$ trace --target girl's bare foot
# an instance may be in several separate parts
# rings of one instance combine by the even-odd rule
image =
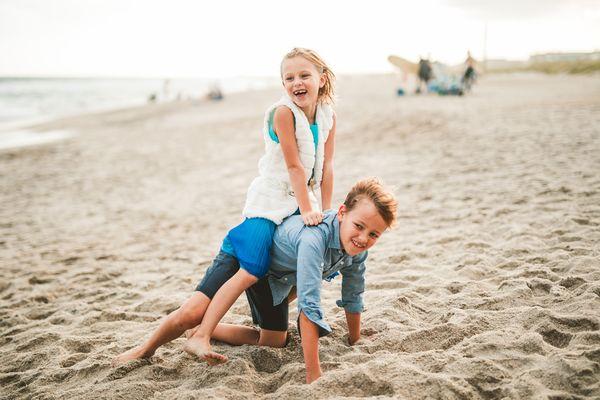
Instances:
[[[194,355],[203,360],[207,362],[209,366],[224,363],[228,360],[226,356],[215,352],[211,350],[210,343],[192,337],[185,342],[184,349],[188,354]]]
[[[115,367],[126,363],[133,360],[144,358],[148,358],[152,356],[152,354],[148,354],[143,350],[141,346],[137,346],[121,354],[114,358],[112,362],[112,366]]]
[[[186,330],[184,333],[184,334],[186,338],[187,339],[191,338],[196,332],[199,329],[200,325],[197,326],[191,329]]]

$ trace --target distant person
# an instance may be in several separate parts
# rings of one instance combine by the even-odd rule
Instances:
[[[162,95],[162,101],[166,101],[169,99],[170,95],[170,81],[169,79],[165,79],[163,82]]]
[[[418,65],[418,77],[419,81],[417,86],[416,93],[421,93],[423,84],[424,84],[426,90],[429,82],[433,77],[433,72],[431,64],[429,60],[427,59],[420,58]]]
[[[466,60],[465,61],[465,70],[462,79],[463,86],[465,91],[469,91],[474,83],[476,78],[476,61],[471,55],[470,51],[468,51]]]
[[[291,215],[299,214],[303,223],[308,226],[318,225],[323,221],[324,215],[321,210],[331,209],[333,186],[333,161],[336,118],[332,106],[334,98],[334,74],[318,54],[311,50],[296,48],[284,56],[280,66],[280,71],[284,93],[280,100],[268,108],[265,114],[263,133],[266,153],[259,162],[259,176],[250,184],[243,213],[245,220],[229,231],[213,264],[190,298],[177,310],[168,315],[154,333],[145,343],[122,354],[115,359],[116,364],[139,358],[147,358],[153,355],[158,347],[178,337],[186,330],[201,324],[194,334],[189,338],[184,348],[188,352],[196,355],[211,364],[225,361],[226,357],[211,351],[210,338],[219,321],[243,291],[265,276],[270,265],[270,251],[276,226]]]
[[[224,97],[222,92],[220,88],[217,84],[214,84],[209,91],[207,95],[207,99],[215,101],[222,100]]]

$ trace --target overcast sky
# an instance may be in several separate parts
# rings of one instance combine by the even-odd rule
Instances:
[[[277,75],[281,56],[295,46],[309,47],[318,51],[338,73],[384,72],[392,71],[385,58],[391,53],[415,60],[421,55],[449,63],[462,62],[469,48],[477,59],[483,56],[485,27],[487,23],[487,58],[526,59],[531,53],[554,51],[591,51],[600,48],[600,0],[498,0],[344,1],[307,0],[292,2],[281,0],[249,1],[218,0],[208,1],[193,0],[0,0],[0,76],[120,76],[143,77],[215,77],[261,75]]]

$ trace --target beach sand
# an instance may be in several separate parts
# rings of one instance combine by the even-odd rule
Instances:
[[[0,151],[0,399],[137,399],[248,398],[557,399],[600,398],[600,76],[550,76],[525,74],[485,76],[466,97],[414,96],[396,97],[397,76],[342,77],[339,81],[335,200],[338,204],[356,179],[375,175],[397,188],[400,205],[398,228],[384,235],[369,255],[361,341],[353,347],[347,346],[344,312],[335,306],[341,279],[323,285],[323,309],[335,332],[320,341],[324,377],[310,385],[304,384],[304,364],[292,306],[290,343],[284,350],[215,343],[215,349],[229,355],[229,363],[210,368],[183,352],[181,338],[158,350],[153,359],[111,368],[113,357],[146,339],[164,315],[177,308],[190,294],[215,255],[228,228],[239,222],[246,189],[256,172],[263,145],[260,132],[265,108],[280,96],[280,89],[234,94],[219,102],[179,102],[69,118],[35,127],[38,131],[68,130],[78,134],[58,143]],[[243,296],[224,319],[228,322],[252,324],[246,300]]]

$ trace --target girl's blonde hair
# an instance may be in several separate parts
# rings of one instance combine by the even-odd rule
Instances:
[[[361,199],[368,199],[374,204],[379,214],[385,222],[390,228],[395,225],[397,216],[397,202],[392,191],[388,189],[376,178],[369,178],[357,181],[348,194],[344,202],[347,211],[351,211],[358,203]]]
[[[304,48],[294,48],[284,56],[281,64],[280,71],[282,70],[283,63],[286,59],[290,59],[299,56],[304,58],[315,66],[321,73],[325,75],[325,83],[323,87],[319,89],[317,102],[323,102],[332,104],[335,100],[334,90],[335,76],[334,74],[324,61],[315,51]]]

